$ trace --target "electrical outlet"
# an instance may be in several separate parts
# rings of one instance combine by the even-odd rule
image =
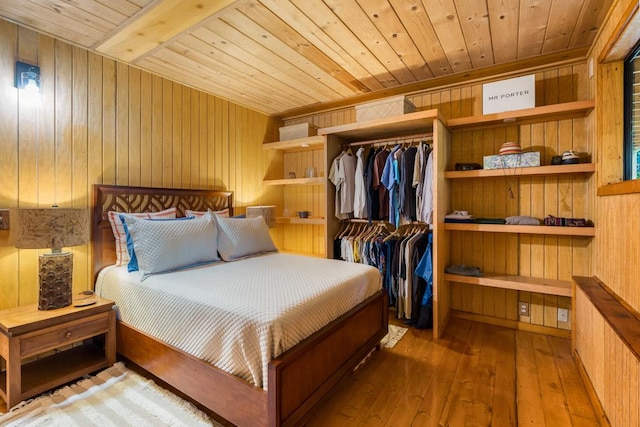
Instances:
[[[519,310],[519,315],[525,317],[529,317],[529,303],[520,301],[518,310]]]
[[[562,322],[567,323],[568,321],[568,309],[564,309],[560,308],[558,310],[557,318],[558,322]]]

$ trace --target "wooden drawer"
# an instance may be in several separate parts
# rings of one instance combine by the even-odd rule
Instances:
[[[20,339],[20,354],[22,358],[26,357],[71,344],[96,335],[107,332],[109,327],[109,313],[103,313],[72,322],[62,324],[35,332],[27,334]]]

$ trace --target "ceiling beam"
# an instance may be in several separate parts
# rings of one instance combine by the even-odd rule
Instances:
[[[175,37],[183,33],[221,11],[236,1],[234,0],[158,0],[143,8],[130,19],[116,29],[104,39],[94,45],[93,49],[110,57],[118,59],[126,63],[131,63],[161,46]]]

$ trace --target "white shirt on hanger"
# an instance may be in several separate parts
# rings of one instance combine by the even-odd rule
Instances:
[[[357,159],[355,173],[355,189],[353,206],[354,208],[354,218],[367,218],[367,198],[366,196],[367,190],[364,178],[364,160],[363,158],[365,149],[361,147],[357,150],[356,155]]]

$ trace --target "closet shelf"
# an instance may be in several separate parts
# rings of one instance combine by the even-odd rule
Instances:
[[[302,151],[321,148],[325,145],[325,136],[312,136],[310,137],[306,137],[289,140],[266,143],[263,144],[263,149],[270,149],[286,151]]]
[[[263,180],[263,184],[266,185],[276,186],[279,185],[324,185],[326,181],[324,177],[316,177],[312,178],[296,178],[274,179],[267,179]]]
[[[595,164],[591,163],[584,163],[582,164],[577,164],[557,165],[530,167],[503,169],[483,169],[464,171],[445,171],[445,178],[449,179],[464,178],[499,177],[526,176],[539,176],[564,174],[591,173],[595,172]]]
[[[478,277],[458,275],[445,273],[443,278],[448,281],[468,284],[532,292],[552,295],[572,297],[572,282],[564,280],[550,279],[521,276],[511,275],[502,275],[494,273],[485,274],[484,277]]]
[[[474,116],[451,119],[447,121],[447,126],[453,130],[462,130],[479,129],[487,127],[494,127],[497,125],[516,125],[542,122],[550,120],[559,120],[584,117],[588,115],[595,107],[595,100],[584,100],[543,106],[527,109],[497,113],[479,116]]]
[[[485,232],[530,234],[553,235],[576,236],[591,237],[595,236],[595,227],[576,227],[523,225],[489,224],[465,223],[445,223],[444,228],[448,231],[462,231]]]
[[[388,117],[318,129],[318,135],[331,135],[339,137],[346,141],[361,141],[367,139],[374,139],[390,137],[400,137],[414,134],[418,131],[424,131],[425,135],[433,131],[433,127],[434,119],[438,119],[444,123],[445,121],[437,109],[433,109],[396,116]]]
[[[276,217],[276,222],[279,224],[294,224],[317,225],[322,225],[326,224],[325,218],[321,217],[311,217],[307,218],[291,217]]]

